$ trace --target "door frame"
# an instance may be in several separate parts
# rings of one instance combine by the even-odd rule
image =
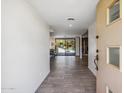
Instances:
[[[75,42],[74,43],[75,52],[74,56],[76,56],[76,39],[74,38],[55,38],[55,44],[56,44],[56,40],[60,40],[58,39],[63,40],[65,40],[66,43],[66,39],[74,39]],[[68,56],[66,54],[66,51],[64,56]],[[56,45],[55,46],[55,51],[56,49]]]

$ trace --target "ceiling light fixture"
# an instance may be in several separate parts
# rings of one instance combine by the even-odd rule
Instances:
[[[72,27],[72,24],[69,24],[69,27]]]
[[[72,17],[70,17],[66,19],[69,21],[69,27],[72,27],[72,21],[76,20]]]
[[[71,17],[66,20],[68,20],[72,21],[76,19],[73,18]]]

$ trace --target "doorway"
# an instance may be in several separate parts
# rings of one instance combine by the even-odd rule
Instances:
[[[88,65],[88,37],[84,37],[86,38],[82,38],[82,55],[83,65],[89,66]]]
[[[82,44],[83,52],[82,50],[83,54],[87,55],[88,53],[88,37],[84,38],[82,38]]]
[[[58,56],[75,56],[75,38],[56,38],[55,41],[55,47],[57,55]]]

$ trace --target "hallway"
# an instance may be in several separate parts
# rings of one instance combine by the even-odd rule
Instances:
[[[90,71],[87,67],[88,66],[83,66],[81,62],[80,62],[78,58],[76,58],[73,56],[60,56],[56,57],[56,58],[54,62],[51,62],[51,71],[47,78],[44,81],[40,86],[36,92],[37,93],[96,93],[96,79],[95,77]]]
[[[1,93],[123,93],[122,90],[122,40],[122,0],[2,0],[2,4],[1,27],[2,27],[1,32]]]

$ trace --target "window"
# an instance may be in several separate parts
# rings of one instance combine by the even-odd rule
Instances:
[[[107,85],[106,89],[106,93],[113,93],[109,88]]]
[[[108,64],[109,64],[113,65],[119,68],[120,66],[120,47],[109,47],[108,50],[108,56],[107,54]]]
[[[109,88],[108,93],[113,93]]]
[[[112,2],[112,4],[108,9],[108,15],[107,13],[108,19],[107,20],[109,21],[107,22],[108,24],[111,23],[117,19],[120,18],[120,1],[119,0],[115,0],[113,4]]]

